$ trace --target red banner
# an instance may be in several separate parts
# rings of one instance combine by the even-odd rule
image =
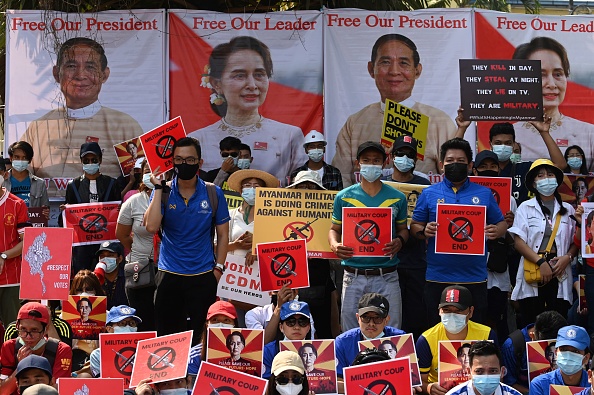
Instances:
[[[474,183],[490,188],[501,211],[504,214],[511,210],[512,179],[508,177],[493,177],[471,176],[470,175],[469,180]]]
[[[345,392],[346,395],[374,394],[407,394],[411,392],[411,384],[410,367],[408,358],[403,358],[344,368]]]
[[[155,383],[167,381],[186,377],[187,366],[192,339],[193,331],[188,331],[151,339],[142,340],[137,343],[136,355],[130,385],[130,387],[136,387],[141,380],[149,378]]]
[[[24,231],[21,272],[21,284],[19,296],[22,299],[67,300],[69,295],[73,230],[62,228],[50,228],[28,227]]]
[[[103,333],[99,335],[100,348],[101,352],[100,376],[104,378],[123,378],[125,388],[129,387],[136,354],[137,344],[140,340],[155,338],[158,335],[154,332],[116,333]]]
[[[58,391],[60,395],[82,395],[105,394],[122,394],[124,390],[123,380],[119,378],[59,378],[57,382],[58,384]]]
[[[107,298],[104,296],[76,296],[70,295],[67,300],[63,305],[62,318],[70,324],[73,332],[73,338],[78,339],[99,339],[99,333],[103,331],[106,321],[106,314]]]
[[[284,284],[294,289],[309,287],[309,275],[308,270],[306,241],[303,239],[268,243],[261,243],[257,244],[258,265],[259,265],[261,281],[261,291],[275,291],[281,289]]]
[[[144,157],[144,152],[139,138],[136,137],[115,145],[114,144],[114,149],[123,175],[129,175],[133,170],[136,161],[140,158]]]
[[[67,205],[63,212],[62,211],[64,227],[74,229],[74,238],[72,246],[95,244],[99,244],[105,241],[118,241],[115,232],[119,210],[120,202],[104,202],[100,203],[91,203]]]
[[[180,116],[179,116],[140,136],[143,151],[152,172],[159,166],[159,173],[162,173],[173,168],[173,147],[176,142],[187,135]]]
[[[292,351],[298,354],[301,358],[305,368],[310,391],[312,391],[316,394],[333,394],[337,393],[337,382],[334,340],[305,340],[301,341],[279,341],[280,351]]]
[[[263,371],[262,364],[263,358],[264,334],[264,330],[248,329],[224,328],[208,328],[208,337],[207,339],[208,347],[206,355],[206,360],[214,364],[222,366],[228,369],[240,371],[252,375],[260,377]]]
[[[373,257],[385,257],[383,249],[385,245],[392,240],[392,209],[388,207],[378,208],[343,207],[342,234],[342,241],[343,245],[354,248],[354,257],[362,256]]]
[[[208,362],[202,361],[192,393],[198,395],[208,394],[253,395],[265,395],[268,381],[261,378],[250,375],[234,370],[230,370]]]
[[[437,217],[436,221],[439,225],[437,229],[435,247],[435,253],[441,253],[471,255],[484,255],[485,251],[485,240],[486,210],[486,206],[465,205],[443,204],[437,204]]]

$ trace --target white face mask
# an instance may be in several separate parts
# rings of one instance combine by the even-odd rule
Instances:
[[[39,349],[45,345],[47,341],[44,336],[39,341],[35,346],[31,347],[31,350],[35,351]],[[18,340],[19,344],[23,345],[24,347],[25,343],[22,338],[19,337]]]
[[[454,334],[460,333],[467,325],[466,320],[467,316],[463,314],[449,313],[441,313],[441,320],[447,332]]]
[[[132,327],[128,325],[127,325],[123,327],[121,326],[113,326],[114,332],[115,333],[126,333],[137,332],[138,328],[136,327]]]
[[[150,190],[154,189],[154,186],[151,181],[151,174],[149,173],[145,173],[142,180],[145,186],[147,186]]]
[[[12,168],[19,172],[21,172],[27,169],[29,164],[29,162],[25,160],[15,160],[13,161],[12,162]]]
[[[232,328],[235,326],[232,324],[230,324],[218,322],[219,323],[209,323],[208,326],[210,328]]]
[[[303,384],[301,384],[297,385],[291,382],[287,383],[289,384],[283,385],[276,384],[276,388],[277,392],[281,395],[297,395],[301,392],[303,388]]]
[[[383,331],[375,337],[371,338],[367,337],[362,331],[362,334],[365,339],[366,340],[370,340],[377,339],[381,338],[385,336],[384,331]]]
[[[159,391],[160,395],[186,395],[188,394],[188,390],[185,388],[178,388],[174,389],[166,389]]]
[[[116,270],[118,265],[117,260],[117,258],[111,257],[104,257],[101,261],[106,264],[106,271],[107,273],[111,273]]]

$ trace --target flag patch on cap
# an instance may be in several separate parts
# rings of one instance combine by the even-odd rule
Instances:
[[[447,291],[446,295],[445,302],[454,303],[458,303],[460,299],[460,294],[458,289],[451,289]]]

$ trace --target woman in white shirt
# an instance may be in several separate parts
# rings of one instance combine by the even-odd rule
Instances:
[[[558,189],[563,180],[563,172],[547,159],[538,159],[532,165],[526,176],[526,186],[536,197],[522,203],[516,213],[513,227],[508,230],[514,237],[516,250],[522,255],[514,289],[512,293],[512,300],[519,301],[521,314],[525,325],[535,322],[536,316],[546,310],[555,310],[565,317],[572,302],[572,283],[571,262],[578,252],[578,247],[572,243],[575,225],[571,217],[575,211],[571,205],[562,201]],[[527,259],[538,264],[542,280],[540,284],[528,284],[524,277],[524,262]],[[560,223],[549,254],[542,258],[552,234],[557,215],[560,215]]]

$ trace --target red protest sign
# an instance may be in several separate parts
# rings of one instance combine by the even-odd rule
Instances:
[[[137,343],[137,347],[134,365],[131,380],[130,387],[136,387],[141,380],[149,378],[155,383],[186,377],[187,366],[192,339],[193,331],[187,331],[152,339],[142,340]]]
[[[237,371],[232,370],[207,362],[202,361],[192,393],[198,395],[208,394],[233,395],[262,395],[266,394],[268,380]]]
[[[345,392],[346,395],[374,394],[389,394],[393,395],[410,393],[411,389],[411,380],[409,362],[408,358],[403,358],[344,368]]]
[[[337,393],[337,383],[334,340],[305,340],[301,341],[279,341],[280,351],[292,351],[300,355],[305,368],[310,391],[311,390],[316,394],[333,394]]]
[[[64,300],[68,299],[70,284],[70,279],[73,230],[65,228],[45,228],[29,227],[24,229],[22,256],[20,298],[34,300],[38,299],[51,300]]]
[[[104,328],[106,321],[106,314],[107,298],[104,296],[76,296],[70,295],[67,300],[63,304],[62,318],[70,324],[73,332],[73,338],[78,339],[93,339],[95,340],[99,338],[99,334]]]
[[[59,378],[57,382],[58,384],[58,391],[60,395],[81,395],[104,394],[122,394],[124,390],[124,384],[122,378]]]
[[[281,289],[284,284],[294,289],[309,287],[309,275],[308,270],[306,241],[303,239],[294,240],[268,243],[261,243],[257,244],[257,252],[261,281],[261,291],[275,291]]]
[[[180,139],[186,137],[186,132],[180,116],[175,118],[140,136],[143,152],[153,173],[158,166],[160,173],[164,172],[173,168],[173,145]]]
[[[469,180],[474,183],[487,187],[492,191],[494,198],[503,214],[504,214],[511,210],[512,179],[509,177],[493,177],[471,176],[470,175]]]
[[[99,244],[105,241],[118,241],[115,232],[119,210],[120,202],[104,202],[100,203],[92,203],[67,205],[63,212],[62,211],[64,227],[74,229],[74,238],[72,246],[95,244]]]
[[[485,250],[486,206],[443,204],[437,204],[437,218],[436,220],[439,225],[436,232],[435,251],[437,253],[459,254],[470,255],[484,255]]]
[[[264,338],[264,331],[255,329],[219,328],[208,328],[207,341],[208,347],[206,353],[206,360],[214,364],[224,367],[228,369],[240,371],[252,375],[261,376],[263,369],[262,369]]]
[[[142,340],[156,338],[156,332],[117,333],[103,333],[99,335],[101,363],[100,364],[100,376],[104,378],[123,378],[125,388],[129,387],[135,359],[137,343]]]
[[[354,248],[354,257],[366,256],[367,257],[384,257],[384,253],[382,250],[386,244],[392,240],[392,209],[388,207],[377,208],[344,207],[342,215],[342,241],[343,245]]]
[[[362,351],[368,348],[376,348],[384,351],[393,359],[403,358],[408,357],[410,362],[412,386],[421,386],[422,384],[414,340],[412,334],[405,334],[396,336],[370,340],[359,341],[359,350]]]
[[[113,146],[123,175],[129,175],[133,170],[136,160],[145,156],[140,142],[140,138],[136,137]]]

